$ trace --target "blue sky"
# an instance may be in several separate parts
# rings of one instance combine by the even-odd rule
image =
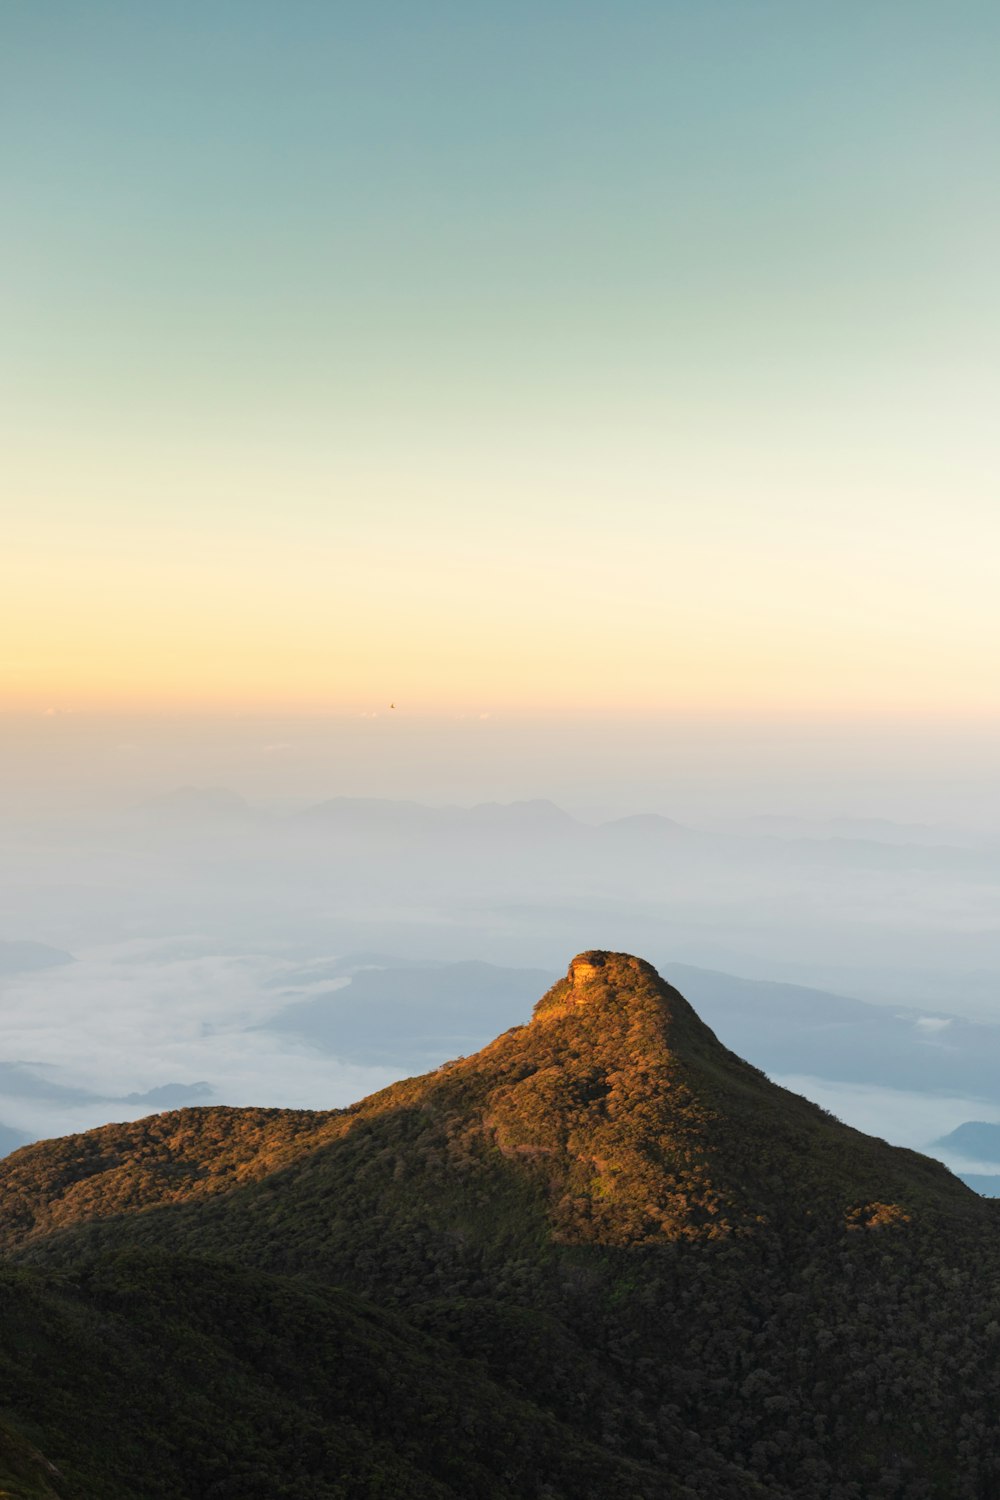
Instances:
[[[345,708],[398,692],[424,708],[530,705],[562,682],[567,706],[594,708],[594,661],[616,704],[645,711],[764,704],[993,712],[996,636],[995,408],[1000,110],[995,82],[1000,14],[988,4],[581,4],[33,3],[8,6],[0,26],[3,155],[12,228],[6,246],[3,379],[13,523],[4,703],[14,706],[229,702]],[[610,622],[597,639],[587,605],[605,585]],[[510,598],[530,600],[521,629]]]

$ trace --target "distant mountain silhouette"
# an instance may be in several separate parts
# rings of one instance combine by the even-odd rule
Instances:
[[[295,1035],[336,1056],[365,1064],[410,1067],[438,1063],[458,1053],[477,1049],[496,1032],[527,1014],[536,995],[555,977],[543,970],[507,968],[474,961],[438,965],[428,964],[397,966],[386,960],[387,966],[357,968],[348,987],[321,996],[293,1003],[265,1024],[265,1029]]]
[[[133,1113],[137,1105],[153,1110],[171,1109],[211,1099],[213,1088],[203,1081],[193,1084],[170,1083],[123,1095],[108,1095],[91,1089],[57,1081],[46,1068],[18,1062],[0,1062],[0,1099],[13,1109],[19,1101],[29,1101],[34,1107],[32,1133],[0,1123],[0,1158],[38,1137],[44,1130],[44,1124],[37,1124],[37,1105],[50,1105],[54,1111],[76,1106],[87,1106],[92,1113],[97,1106],[127,1104]]]
[[[103,1096],[88,1089],[58,1082],[50,1076],[48,1069],[21,1062],[0,1062],[0,1097],[23,1098],[48,1101],[61,1104],[70,1104],[102,1101]]]
[[[0,1122],[0,1157],[4,1156],[28,1142],[30,1137],[17,1129]]]
[[[672,838],[698,837],[697,831],[670,818],[657,814],[632,814],[596,825],[606,833],[645,835],[656,837],[662,836]]]
[[[58,1082],[48,1075],[48,1070],[36,1065],[19,1062],[0,1062],[0,1095],[49,1101],[64,1104],[106,1102],[161,1104],[165,1107],[181,1105],[203,1099],[211,1093],[211,1086],[203,1082],[192,1084],[169,1083],[146,1090],[125,1095],[109,1095],[92,1090]]]
[[[0,976],[34,971],[71,964],[75,961],[72,954],[59,948],[40,943],[25,941],[0,941]]]
[[[990,1162],[1000,1162],[1000,1124],[980,1121],[967,1121],[933,1143],[937,1147],[946,1148],[971,1160]]]
[[[564,836],[587,827],[550,801],[540,799],[507,803],[489,802],[466,807],[449,805],[434,807],[415,802],[368,798],[336,797],[306,808],[296,815],[296,822],[348,834],[366,833],[408,837],[427,835],[470,836]]]
[[[1000,1101],[1000,1026],[958,1017],[889,1007],[806,986],[754,979],[669,961],[662,968],[714,1026],[725,1034],[740,1053],[772,1074],[809,1075],[824,1079],[921,1092]]]
[[[1000,1198],[1000,1174],[983,1174],[959,1172],[957,1175],[974,1191],[986,1197],[995,1198]]]
[[[135,1092],[120,1096],[120,1102],[135,1104],[148,1104],[162,1109],[182,1107],[210,1097],[213,1091],[210,1084],[203,1081],[191,1084],[170,1083],[154,1087],[142,1092]]]

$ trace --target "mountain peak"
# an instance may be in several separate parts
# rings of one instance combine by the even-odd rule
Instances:
[[[597,980],[608,983],[637,974],[657,979],[656,971],[645,961],[627,954],[610,952],[603,950],[587,950],[570,961],[567,978],[574,988],[583,988]]]
[[[331,1113],[198,1107],[24,1148],[0,1165],[0,1247],[20,1264],[1,1279],[7,1407],[64,1462],[93,1453],[73,1494],[148,1494],[154,1464],[158,1494],[358,1496],[634,1495],[638,1499],[883,1495],[916,1500],[939,1473],[941,1498],[999,1494],[995,1438],[996,1212],[936,1163],[854,1132],[730,1053],[684,999],[641,958],[594,948],[577,955],[526,1026],[510,1028],[481,1051]],[[66,1495],[58,1472],[6,1430],[0,1420],[0,1494]],[[463,1422],[437,1446],[422,1447],[456,1408]],[[425,1467],[416,1473],[393,1467],[397,1451]],[[305,1454],[317,1472],[279,1467]],[[942,1386],[941,1371],[956,1369],[970,1378]],[[113,1428],[125,1437],[110,1450],[101,1435]],[[70,1270],[51,1279],[38,1266]]]
[[[555,984],[536,1004],[532,1020],[551,1019],[583,1008],[594,1013],[628,1015],[633,1022],[643,1017],[653,1022],[660,1037],[669,1029],[676,1045],[676,1028],[678,1021],[695,1029],[718,1046],[713,1033],[702,1023],[689,1003],[661,977],[649,962],[628,953],[596,949],[582,951],[571,960],[566,976]]]
[[[595,949],[581,952],[571,960],[567,973],[537,1004],[534,1012],[536,1016],[572,1005],[591,1004],[616,1000],[620,991],[632,989],[638,979],[662,984],[651,964],[628,954]]]
[[[59,1240],[73,1227],[112,1218],[109,1234],[162,1235],[197,1249],[267,1235],[269,1266],[294,1265],[300,1222],[330,1225],[310,1246],[309,1255],[337,1272],[341,1209],[353,1221],[408,1213],[423,1191],[432,1195],[444,1234],[491,1234],[472,1223],[470,1203],[506,1205],[521,1232],[562,1244],[636,1245],[805,1233],[813,1225],[893,1229],[933,1215],[981,1218],[984,1206],[940,1164],[865,1136],[776,1084],[725,1047],[686,1000],[643,959],[594,948],[580,952],[536,1007],[530,1024],[508,1030],[480,1051],[386,1089],[345,1110],[310,1116],[304,1112],[192,1109],[23,1149],[0,1168],[0,1244],[8,1249]],[[268,1196],[280,1188],[280,1212]]]

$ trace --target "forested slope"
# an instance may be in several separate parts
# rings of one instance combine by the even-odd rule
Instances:
[[[335,1113],[194,1109],[26,1148],[0,1164],[0,1227],[20,1330],[9,1345],[6,1406],[31,1442],[70,1479],[66,1495],[253,1496],[230,1441],[220,1443],[220,1468],[179,1480],[176,1456],[209,1450],[227,1409],[245,1412],[247,1464],[263,1494],[374,1495],[371,1464],[405,1463],[383,1493],[585,1497],[774,1495],[836,1500],[938,1496],[984,1500],[1000,1492],[1000,1239],[997,1212],[935,1162],[861,1135],[770,1081],[724,1048],[686,1002],[639,959],[595,951],[578,957],[532,1017],[478,1053]],[[70,1308],[82,1362],[111,1317],[126,1372],[100,1354],[109,1385],[58,1392],[36,1381],[33,1426],[12,1397],[40,1323],[62,1331]],[[149,1395],[140,1431],[158,1410],[174,1467],[162,1465],[161,1489],[134,1490],[129,1432],[93,1453],[91,1408],[113,1414],[130,1383]],[[192,1414],[180,1393],[208,1390]],[[39,1367],[73,1368],[49,1352]]]

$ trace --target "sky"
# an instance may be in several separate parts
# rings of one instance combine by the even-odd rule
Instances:
[[[0,559],[0,708],[9,715],[207,714],[670,719],[980,724],[998,719],[996,352],[1000,321],[1000,99],[995,84],[1000,12],[988,3],[619,0],[321,3],[315,0],[13,1],[0,18],[0,144],[9,224],[3,243],[2,413],[4,542]]]

